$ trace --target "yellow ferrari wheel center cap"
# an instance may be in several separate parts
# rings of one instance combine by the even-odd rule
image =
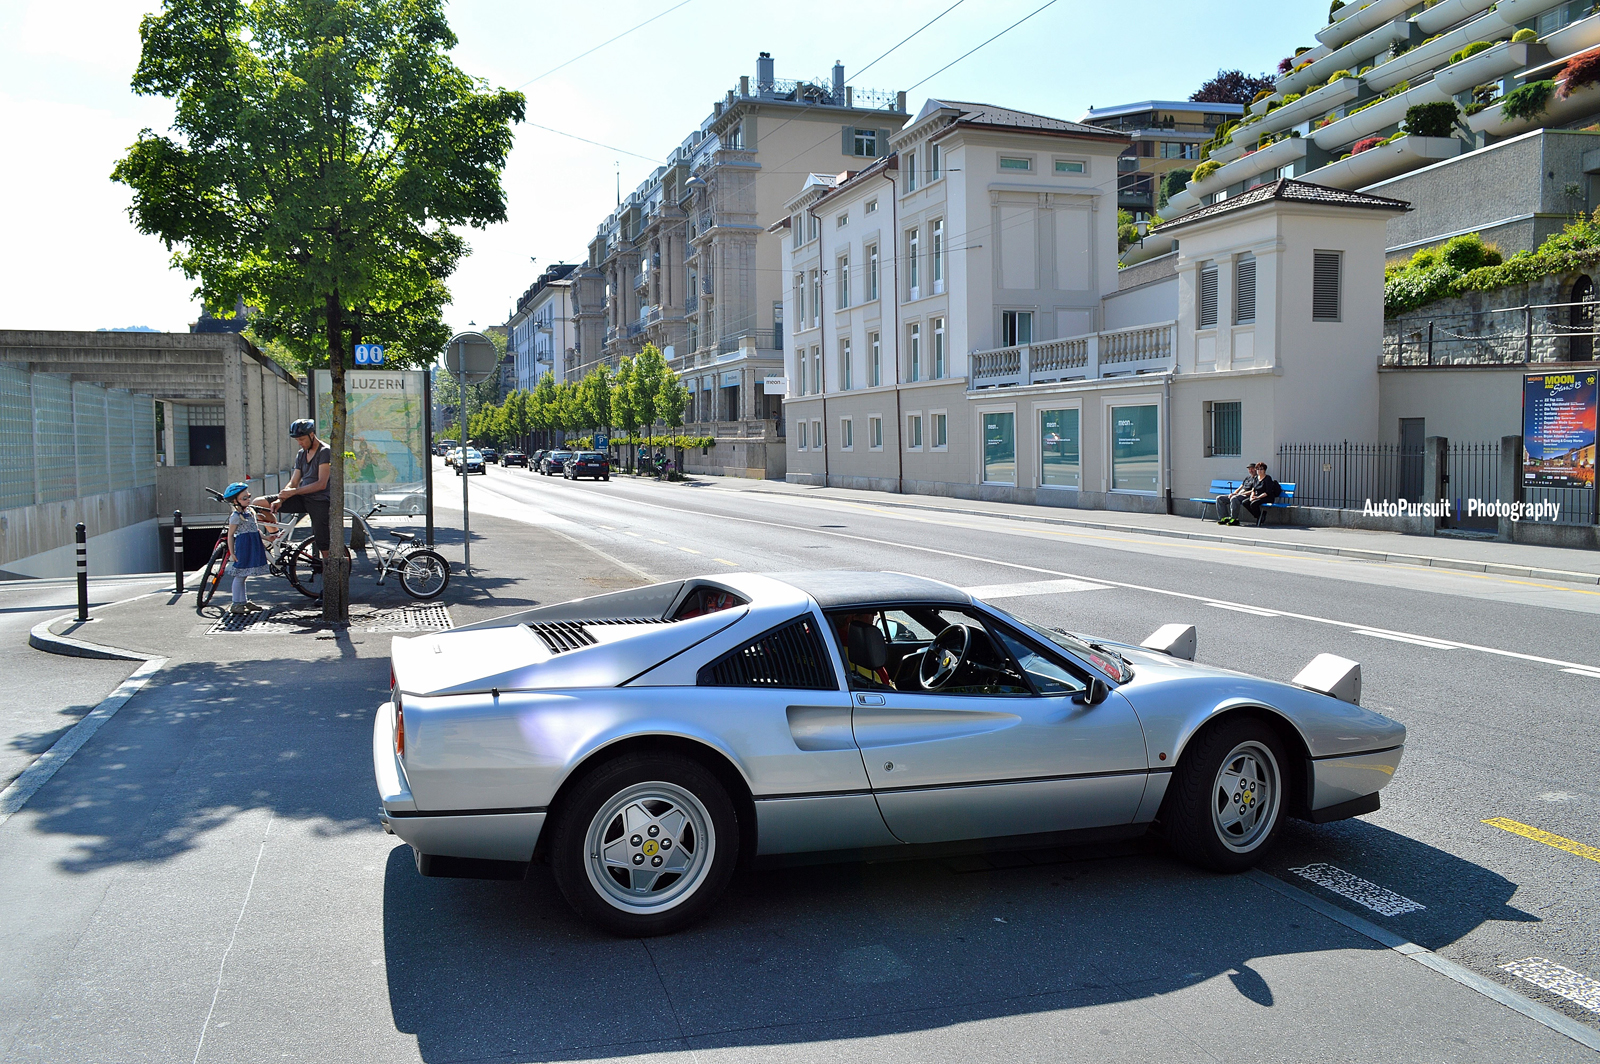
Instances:
[[[659,849],[659,845],[655,839],[645,841],[642,847],[642,852],[647,856],[652,856],[656,855]]]

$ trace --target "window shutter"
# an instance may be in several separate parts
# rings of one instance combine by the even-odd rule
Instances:
[[[1312,321],[1336,322],[1340,320],[1341,302],[1341,253],[1336,251],[1314,251]]]
[[[855,154],[854,147],[854,137],[855,131],[854,127],[848,126],[842,127],[841,146],[841,154],[848,156]]]
[[[1238,259],[1236,270],[1236,324],[1254,323],[1256,316],[1256,261],[1253,255],[1247,254]]]
[[[1216,327],[1218,319],[1218,286],[1217,267],[1213,264],[1203,266],[1200,272],[1199,313],[1198,327],[1203,329]]]
[[[887,155],[889,151],[889,138],[892,131],[885,129],[876,130],[876,155],[880,157]]]

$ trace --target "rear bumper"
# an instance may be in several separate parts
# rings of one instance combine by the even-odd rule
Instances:
[[[379,706],[374,722],[372,750],[376,783],[382,807],[383,828],[415,848],[419,855],[501,861],[530,862],[546,817],[545,810],[464,810],[418,811],[401,764],[394,752],[394,716],[392,702]]]
[[[1377,809],[1377,793],[1391,782],[1403,755],[1404,746],[1352,755],[1310,761],[1310,792],[1308,799],[1309,819],[1319,823],[1346,818]]]

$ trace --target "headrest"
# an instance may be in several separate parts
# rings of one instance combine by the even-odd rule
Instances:
[[[875,670],[884,666],[888,658],[888,646],[882,631],[873,625],[853,620],[849,625],[847,637],[848,650],[851,662],[855,665]]]

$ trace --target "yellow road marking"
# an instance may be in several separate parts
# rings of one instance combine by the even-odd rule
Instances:
[[[641,538],[639,533],[623,530],[624,534],[632,536],[636,538]]]
[[[652,538],[650,541],[653,543],[661,545],[672,545],[666,541]]]
[[[713,560],[725,565],[732,567],[738,567],[738,563],[721,558],[714,558]]]
[[[1600,862],[1600,848],[1591,846],[1502,817],[1498,817],[1481,821],[1484,823],[1593,861]]]
[[[690,548],[679,546],[678,549],[687,553],[698,555],[702,553],[701,552]]]

